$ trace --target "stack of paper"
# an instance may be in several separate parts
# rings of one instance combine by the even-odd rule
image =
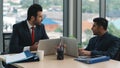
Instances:
[[[24,52],[17,54],[11,55],[7,55],[5,56],[6,60],[6,64],[11,64],[12,63],[21,61],[26,60],[33,57],[34,55],[29,51],[24,51]]]

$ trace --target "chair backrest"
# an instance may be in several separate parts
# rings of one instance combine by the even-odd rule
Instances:
[[[116,60],[120,61],[120,37],[119,40],[119,49],[115,57],[115,61]]]
[[[9,44],[11,37],[12,33],[3,33],[3,52],[8,52],[9,50]]]
[[[120,61],[120,48],[116,55],[115,60],[116,60]]]

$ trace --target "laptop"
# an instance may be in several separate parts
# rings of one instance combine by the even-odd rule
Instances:
[[[55,54],[56,50],[55,47],[59,44],[60,40],[61,39],[46,39],[44,40],[39,40],[38,49],[39,50],[44,50],[44,55],[50,55]]]
[[[66,48],[65,52],[66,50],[66,55],[74,57],[78,57],[78,47],[77,40],[74,38],[62,37],[62,41],[63,39],[65,46],[66,44],[66,46],[65,50]]]
[[[57,44],[58,46],[62,38],[63,43],[66,45],[65,52],[65,54],[73,57],[78,57],[78,49],[77,40],[73,38],[63,37],[56,39],[52,39],[40,40],[38,46],[38,50],[44,50],[44,54],[47,55],[51,55],[56,53],[56,51],[55,46],[56,48]]]

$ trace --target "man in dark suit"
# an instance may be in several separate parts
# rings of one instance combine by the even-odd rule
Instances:
[[[48,39],[48,37],[45,30],[44,26],[41,22],[43,18],[42,12],[42,8],[41,6],[37,4],[34,4],[30,6],[27,13],[27,20],[21,22],[13,25],[13,31],[12,36],[10,42],[9,49],[9,53],[19,53],[25,50],[29,50],[33,51],[37,50],[38,46],[38,41],[44,39]]]
[[[38,45],[39,40],[46,39],[48,39],[48,37],[46,33],[45,28],[43,24],[41,22],[43,18],[42,12],[42,8],[41,6],[37,4],[34,4],[30,6],[27,13],[27,20],[21,22],[13,25],[13,31],[12,36],[10,42],[9,49],[9,53],[19,53],[26,50],[35,51],[36,49],[37,51]],[[15,67],[10,65],[6,65],[5,63],[5,68],[17,68]]]
[[[37,4],[34,4],[30,6],[27,13],[27,20],[21,22],[13,25],[13,31],[12,36],[10,42],[9,49],[9,53],[19,53],[26,50],[34,51],[37,50],[38,46],[38,41],[44,39],[48,39],[48,37],[45,30],[44,26],[41,22],[43,18],[42,12],[42,8],[41,6]],[[10,65],[6,65],[5,63],[5,68],[17,68],[15,67]]]
[[[119,48],[119,39],[116,37],[112,35],[107,32],[108,21],[106,19],[98,17],[97,19],[96,17],[93,21],[94,23],[92,27],[93,34],[96,35],[96,36],[90,39],[89,42],[89,43],[86,49],[79,49],[80,55],[88,56],[103,55],[108,56],[113,59],[115,59],[115,56]]]

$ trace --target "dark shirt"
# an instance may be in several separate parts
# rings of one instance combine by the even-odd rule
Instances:
[[[110,58],[114,59],[117,52],[119,48],[119,39],[116,37],[112,35],[107,32],[102,36],[100,37],[101,36],[96,36],[90,39],[89,43],[86,49],[85,50],[91,51],[91,56],[97,55],[101,55],[110,56]]]

